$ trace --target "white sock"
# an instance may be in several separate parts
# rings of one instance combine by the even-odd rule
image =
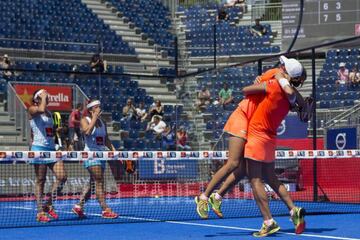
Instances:
[[[265,225],[268,226],[269,226],[274,222],[273,218],[272,218],[268,220],[264,220]]]
[[[295,208],[296,207],[292,208],[290,212],[290,216],[293,216],[294,214],[294,210]]]
[[[203,200],[208,201],[208,197],[205,196],[203,192],[200,196],[200,199]]]
[[[222,198],[223,197],[216,192],[215,195],[215,199],[217,200],[221,200]]]

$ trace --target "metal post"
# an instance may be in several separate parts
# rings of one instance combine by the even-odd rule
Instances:
[[[315,105],[314,103],[313,112],[312,124],[313,126],[313,150],[317,150],[317,125],[316,120],[317,122],[316,115],[316,75],[315,52],[315,48],[311,48],[312,58],[312,96],[314,99]],[[318,193],[317,174],[317,160],[315,157],[313,160],[313,201],[318,201]]]
[[[258,61],[258,75],[260,76],[262,73],[262,61],[260,58]]]
[[[178,39],[176,35],[174,40],[175,42],[175,76],[178,77]]]
[[[213,40],[214,56],[214,69],[218,68],[217,67],[216,59],[217,53],[217,41],[216,37],[217,33],[216,35],[217,30],[216,27],[216,22],[213,26]]]

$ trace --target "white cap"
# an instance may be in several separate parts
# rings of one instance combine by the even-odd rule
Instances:
[[[345,67],[346,64],[344,62],[340,62],[339,67]]]
[[[301,76],[303,72],[303,68],[300,62],[297,60],[293,58],[291,58],[289,59],[284,56],[280,56],[280,60],[281,64],[285,65],[286,72],[288,73],[290,77],[299,77]]]
[[[5,53],[3,57],[5,58],[8,58],[8,55],[6,54]]]

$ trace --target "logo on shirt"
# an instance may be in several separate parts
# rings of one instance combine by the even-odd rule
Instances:
[[[96,139],[96,144],[99,145],[104,145],[104,138],[100,136],[97,136]]]
[[[47,138],[48,137],[53,137],[53,128],[47,127],[49,128],[45,128]]]

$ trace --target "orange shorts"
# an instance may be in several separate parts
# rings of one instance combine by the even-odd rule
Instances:
[[[246,140],[247,138],[248,119],[245,113],[239,105],[230,116],[225,125],[223,131],[228,133],[234,136],[242,138]]]
[[[244,157],[247,158],[257,161],[259,161],[269,163],[274,161],[275,159],[276,141],[276,137],[271,137],[267,135],[263,134],[262,135],[258,134],[250,133],[247,140],[245,147]]]

